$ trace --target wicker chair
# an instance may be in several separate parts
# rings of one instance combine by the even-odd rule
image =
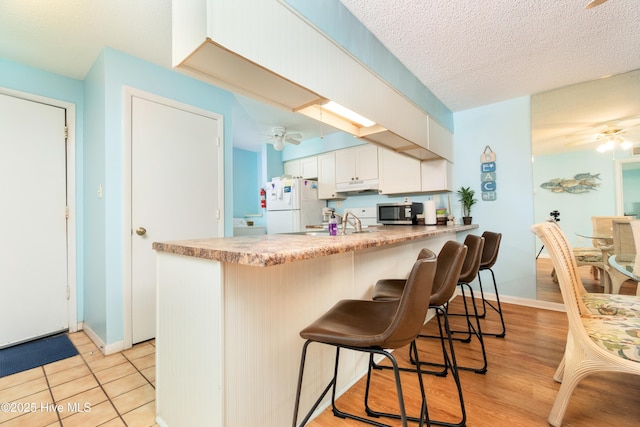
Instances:
[[[617,219],[612,222],[613,234],[613,240],[612,253],[618,256],[623,255],[628,255],[631,260],[636,253],[636,245],[630,219]],[[618,294],[623,283],[629,279],[629,277],[619,272],[614,268],[605,263],[605,268],[609,275],[611,283],[610,293],[614,294]]]
[[[569,329],[564,357],[553,378],[561,384],[547,421],[554,427],[559,427],[562,423],[572,392],[582,379],[593,373],[600,372],[616,372],[640,375],[640,355],[637,350],[640,345],[640,339],[635,331],[640,330],[640,319],[621,316],[591,316],[584,302],[582,293],[584,289],[581,284],[573,251],[561,229],[554,223],[549,222],[533,225],[532,230],[541,240],[549,252],[556,271],[568,319]]]
[[[630,223],[632,231],[635,247],[635,252],[636,254],[640,253],[640,220],[631,220]]]
[[[606,260],[611,250],[611,240],[608,236],[612,236],[613,220],[626,219],[632,218],[627,216],[592,216],[592,232],[594,237],[602,237],[604,238],[592,238],[593,247],[582,247],[573,249],[574,254],[578,266],[591,265],[593,276],[597,279],[599,275],[605,293],[610,293],[610,281],[605,268]]]

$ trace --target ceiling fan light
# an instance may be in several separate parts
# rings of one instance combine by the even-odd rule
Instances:
[[[603,153],[607,151],[607,147],[605,143],[598,145],[598,147],[596,149],[598,152]]]
[[[631,148],[633,144],[632,142],[625,140],[624,139],[622,143],[621,141],[620,147],[624,150],[627,150]]]
[[[282,151],[284,147],[284,145],[283,141],[281,137],[276,137],[273,144],[275,150],[278,151]]]

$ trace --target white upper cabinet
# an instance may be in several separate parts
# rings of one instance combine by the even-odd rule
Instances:
[[[284,174],[307,179],[314,179],[318,178],[318,169],[317,156],[313,156],[300,159],[292,160],[284,162]]]
[[[336,190],[336,157],[335,152],[328,152],[317,157],[318,181],[318,198],[327,200],[332,199],[344,199],[345,197],[344,193],[338,193]]]
[[[358,146],[336,151],[336,182],[341,183],[355,181],[373,180],[378,179],[378,150],[377,146],[370,144],[366,144]]]
[[[379,192],[382,194],[397,194],[418,192],[422,191],[421,180],[421,162],[417,159],[400,154],[387,149],[379,148],[378,156],[379,162]]]
[[[284,175],[289,175],[293,177],[296,177],[301,176],[301,171],[300,160],[298,159],[296,160],[292,160],[284,162],[283,168],[284,170]]]
[[[447,129],[430,117],[428,119],[428,129],[429,151],[436,154],[441,157],[450,161],[453,162],[453,154],[454,150],[453,145],[453,134]]]
[[[424,192],[453,191],[453,164],[445,159],[425,161],[421,163],[422,186],[421,190]]]
[[[301,159],[300,160],[300,169],[302,178],[309,179],[314,179],[318,178],[318,167],[317,156],[313,156]]]

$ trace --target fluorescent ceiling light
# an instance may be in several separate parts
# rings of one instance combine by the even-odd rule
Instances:
[[[329,101],[329,102],[323,105],[322,107],[357,124],[364,127],[369,127],[375,125],[376,123],[341,105],[333,101]]]

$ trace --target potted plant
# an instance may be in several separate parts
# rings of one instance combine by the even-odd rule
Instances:
[[[471,224],[472,220],[471,213],[471,207],[478,201],[474,197],[475,191],[468,187],[463,187],[461,186],[457,193],[459,197],[459,201],[461,202],[463,211],[463,224],[467,225]]]

